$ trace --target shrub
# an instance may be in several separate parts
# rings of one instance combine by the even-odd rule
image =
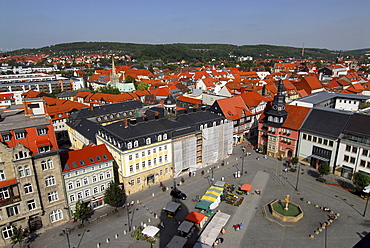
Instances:
[[[327,182],[326,181],[326,179],[324,178],[318,178],[315,180],[323,183]]]

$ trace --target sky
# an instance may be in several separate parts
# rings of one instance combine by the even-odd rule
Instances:
[[[370,47],[370,0],[364,0],[254,0],[236,0],[230,1],[220,0],[72,0],[49,1],[43,0],[0,0],[1,11],[0,20],[0,51],[9,51],[24,48],[39,48],[56,44],[83,41],[122,42],[127,43],[162,44],[181,43],[215,43],[241,45],[252,45],[263,44],[298,47],[313,48],[325,48],[331,50],[352,50]]]

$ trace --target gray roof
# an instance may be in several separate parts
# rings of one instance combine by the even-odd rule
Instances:
[[[321,107],[317,107],[312,109],[304,123],[302,127],[301,126],[301,131],[307,132],[313,134],[334,139],[337,139],[342,132],[346,126],[353,112],[328,108]]]
[[[94,122],[87,119],[80,119],[76,121],[71,123],[72,122],[68,122],[67,125],[68,125],[82,135],[87,139],[89,140],[94,144],[96,144],[96,134],[98,130],[100,127],[100,125]]]
[[[25,116],[24,111],[13,111],[9,112],[6,112],[1,115],[0,124],[0,132],[25,128],[31,127],[42,126],[50,124],[48,117],[46,116],[35,117]]]
[[[300,101],[314,104],[318,104],[322,102],[326,101],[333,98],[344,98],[349,99],[366,100],[370,98],[370,96],[360,95],[351,94],[341,93],[334,93],[325,91],[321,91],[295,100],[296,101]]]
[[[82,92],[86,92],[84,91],[65,91],[63,92],[62,92],[56,95],[58,98],[69,97],[73,97],[77,95],[77,93]]]
[[[351,118],[346,127],[344,131],[344,133],[350,134],[363,137],[370,138],[370,115],[366,114],[359,113],[355,113]]]

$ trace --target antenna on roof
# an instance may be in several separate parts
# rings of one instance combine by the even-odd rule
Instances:
[[[303,42],[302,48],[302,52],[301,56],[303,59],[304,53],[304,44]]]

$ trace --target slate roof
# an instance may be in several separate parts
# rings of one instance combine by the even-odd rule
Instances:
[[[341,133],[342,133],[353,113],[353,112],[349,111],[339,110],[329,108],[317,107],[318,108],[313,108],[302,127],[301,130],[307,132],[334,139],[337,139]]]
[[[71,122],[67,122],[67,125],[74,129],[75,130],[89,140],[94,144],[96,144],[96,136],[95,136],[97,132],[100,127],[100,125],[94,122],[84,118]]]
[[[370,138],[370,130],[369,126],[370,120],[370,115],[361,113],[354,113],[348,123],[348,124],[344,130],[344,133]]]

